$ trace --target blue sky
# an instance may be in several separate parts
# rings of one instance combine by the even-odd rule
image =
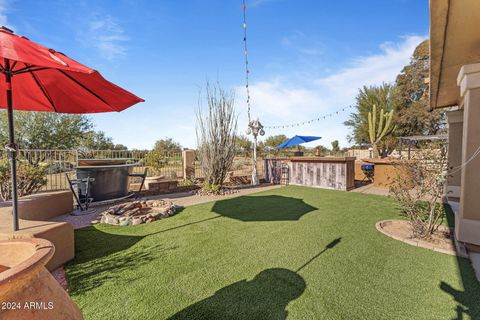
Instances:
[[[119,114],[108,113],[92,116],[97,128],[104,131],[117,142],[132,148],[150,148],[157,139],[171,136],[185,147],[195,147],[195,111],[198,105],[200,90],[207,80],[214,82],[218,80],[224,87],[236,91],[236,109],[239,115],[239,127],[243,132],[247,122],[244,88],[243,23],[241,0],[150,0],[66,1],[0,0],[0,23],[8,26],[16,32],[44,45],[56,49],[101,72],[106,78],[147,100]],[[428,36],[428,0],[344,0],[330,1],[308,0],[247,0],[248,40],[251,75],[252,116],[259,117],[265,126],[305,121],[342,108],[352,103],[359,87],[393,81],[396,75],[408,61],[416,45]],[[346,146],[348,130],[343,124],[349,114],[345,112],[324,121],[296,128],[267,130],[266,135],[283,134],[290,136],[295,134],[323,136],[320,144],[329,146],[332,140],[338,139],[341,146]]]

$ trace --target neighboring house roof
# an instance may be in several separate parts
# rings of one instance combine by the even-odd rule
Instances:
[[[480,63],[480,0],[430,0],[430,108],[442,108],[457,105],[460,97],[460,91],[457,84],[457,77],[462,65]]]

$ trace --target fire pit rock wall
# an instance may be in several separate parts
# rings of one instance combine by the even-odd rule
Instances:
[[[164,200],[147,200],[145,201],[132,201],[113,206],[101,213],[101,218],[99,222],[114,225],[126,226],[131,225],[136,225],[151,222],[169,217],[175,214],[180,207],[176,206],[173,202]]]

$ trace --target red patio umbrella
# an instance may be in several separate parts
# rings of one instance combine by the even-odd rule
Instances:
[[[13,226],[14,230],[18,230],[17,194],[16,181],[16,153],[17,149],[14,138],[13,115],[13,110],[37,111],[80,114],[121,111],[135,104],[144,100],[106,80],[96,71],[81,64],[61,53],[33,42],[24,37],[16,35],[8,28],[0,27],[0,71],[5,76],[0,78],[0,92],[6,92],[5,96],[0,94],[0,108],[8,109],[9,137],[9,144],[5,147],[10,156],[12,179],[12,194]]]

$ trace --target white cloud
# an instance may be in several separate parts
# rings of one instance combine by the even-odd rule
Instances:
[[[311,56],[320,55],[324,52],[323,44],[314,38],[313,38],[298,30],[294,30],[290,35],[283,37],[280,41],[280,43],[284,48],[296,50],[299,55]]]
[[[113,60],[119,57],[126,55],[126,48],[124,43],[129,40],[121,26],[117,23],[113,17],[107,15],[102,17],[96,16],[88,22],[88,33],[81,32],[82,42],[88,46],[92,46],[98,50],[102,57],[108,60]]]
[[[7,5],[6,1],[2,0],[1,2],[0,0],[0,25],[6,26],[7,24]]]
[[[337,95],[345,95],[350,97],[355,95],[360,87],[378,84],[395,80],[395,77],[408,62],[416,46],[426,38],[419,36],[408,36],[403,38],[403,41],[398,43],[387,42],[380,45],[381,52],[374,55],[354,58],[349,67],[348,67],[328,77],[316,80],[316,84],[327,89]]]
[[[8,28],[13,29],[15,32],[15,27],[8,22],[8,15],[10,7],[10,2],[6,0],[0,0],[0,26],[4,26]]]
[[[337,110],[354,103],[356,94],[363,85],[378,85],[384,82],[393,82],[397,75],[408,62],[415,48],[426,37],[413,35],[404,37],[397,43],[389,42],[379,45],[380,52],[372,55],[353,58],[347,63],[347,67],[334,71],[325,77],[313,77],[293,80],[286,77],[277,77],[272,80],[254,83],[250,85],[252,101],[252,116],[259,115],[264,125],[279,125],[306,121]],[[319,143],[329,145],[331,141],[338,139],[343,146],[347,145],[348,128],[342,124],[348,117],[348,113],[341,113],[337,116],[308,126],[296,127],[292,129],[268,130],[266,135],[284,133],[288,135],[301,134],[319,135],[325,138]],[[245,88],[240,86],[237,90],[240,101],[245,97]],[[244,111],[241,117],[245,117]]]

